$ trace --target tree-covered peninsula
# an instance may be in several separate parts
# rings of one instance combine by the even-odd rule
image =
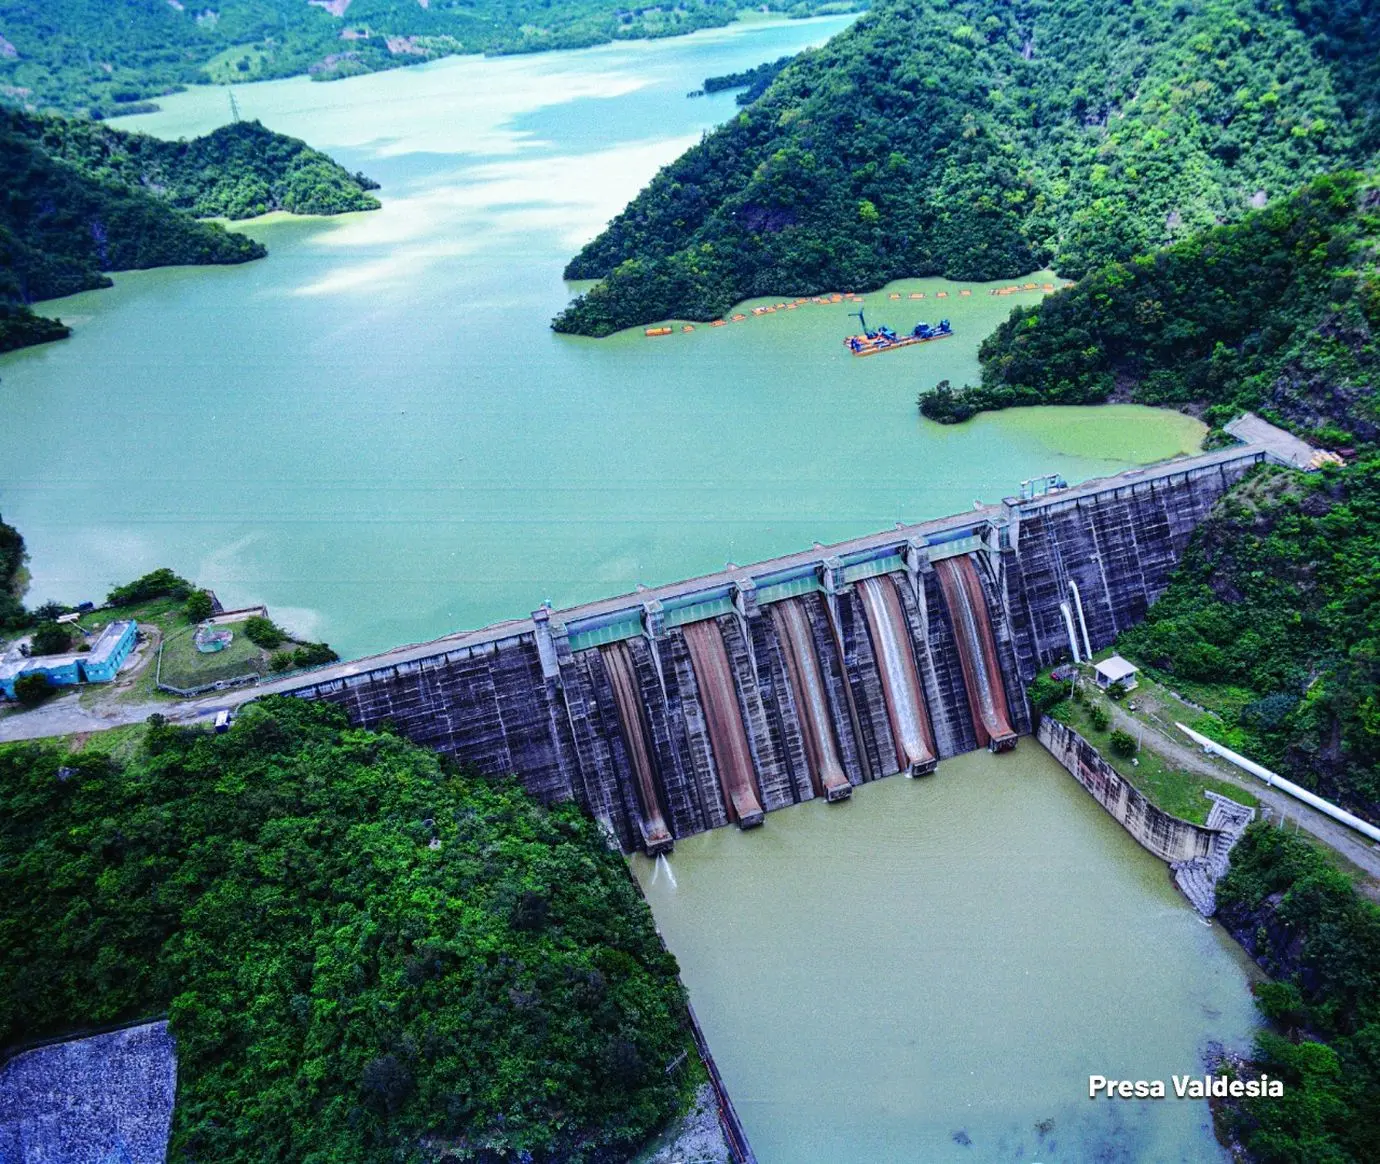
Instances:
[[[576,48],[625,39],[666,37],[729,24],[744,14],[767,10],[781,15],[802,16],[857,10],[866,0],[682,0],[635,7],[618,0],[309,0],[220,0],[211,6],[173,0],[0,0],[0,99],[38,109],[53,108],[100,118],[148,108],[149,99],[191,84],[243,82],[302,74],[325,80],[403,66],[458,53],[502,54]]]
[[[1323,177],[1233,224],[1212,228],[1158,251],[1107,264],[1073,286],[1031,307],[1020,307],[981,345],[981,384],[921,394],[922,413],[943,423],[961,421],[981,410],[1031,404],[1087,404],[1113,399],[1200,409],[1210,422],[1221,423],[1246,407],[1335,447],[1380,438],[1380,413],[1374,393],[1380,374],[1380,185],[1354,172]]]
[[[192,141],[167,142],[142,134],[124,133],[94,122],[28,114],[0,107],[0,167],[6,175],[6,197],[0,204],[0,352],[65,336],[69,329],[28,309],[30,303],[111,284],[106,272],[185,264],[234,264],[264,256],[264,246],[200,217],[244,218],[274,210],[321,214],[377,208],[372,182],[360,175],[352,175],[322,153],[253,122],[230,124]]]
[[[517,1159],[608,1164],[625,1159],[679,1107],[692,1067],[670,1070],[690,1044],[684,991],[628,871],[592,821],[570,805],[543,810],[512,779],[479,778],[396,736],[354,729],[330,706],[280,696],[250,706],[226,736],[154,723],[127,758],[32,744],[0,748],[0,1045],[166,1012],[177,1043],[179,1086],[168,1158],[247,1164]]]
[[[661,318],[713,318],[744,297],[874,287],[896,277],[939,274],[968,279],[1007,278],[1049,263],[1073,278],[1237,217],[1319,173],[1360,162],[1375,150],[1380,15],[1372,5],[1266,4],[1248,0],[1101,0],[1075,4],[1046,0],[1014,5],[997,0],[885,0],[826,45],[797,57],[754,104],[666,168],[567,268],[567,278],[602,280],[555,319],[556,330],[596,335]]]

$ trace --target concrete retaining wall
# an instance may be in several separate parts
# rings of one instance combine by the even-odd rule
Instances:
[[[1045,716],[1041,720],[1036,734],[1040,742],[1141,846],[1166,862],[1173,863],[1209,858],[1213,851],[1213,843],[1220,832],[1175,817],[1159,809],[1120,775],[1087,740],[1071,728]]]

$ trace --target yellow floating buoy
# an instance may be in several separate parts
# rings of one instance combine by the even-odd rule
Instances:
[[[694,331],[696,329],[691,325],[687,324],[683,325],[681,329],[682,333],[689,333]]]
[[[663,327],[646,328],[643,334],[648,337],[653,337],[671,334],[672,329],[668,326],[661,326]]]
[[[1046,283],[1042,285],[1042,290],[1046,292],[1052,292],[1054,289],[1054,285],[1051,283]]]
[[[936,293],[936,298],[947,298],[949,294],[945,291],[940,291]]]
[[[911,292],[909,298],[913,300],[923,299],[924,297],[923,293],[915,292]]]
[[[900,299],[901,297],[899,293],[889,293],[889,299],[896,300]]]
[[[972,294],[971,289],[961,289],[959,293],[961,297],[968,297]]]
[[[721,327],[726,325],[726,321],[721,318],[713,321],[712,322],[711,326],[716,327]]]

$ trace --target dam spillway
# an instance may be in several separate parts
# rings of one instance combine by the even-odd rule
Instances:
[[[543,607],[520,619],[267,684],[263,690],[336,701],[361,725],[390,722],[410,738],[492,774],[516,774],[531,793],[548,802],[575,799],[597,818],[625,850],[666,851],[677,838],[730,824],[755,825],[777,809],[812,798],[844,799],[853,786],[900,772],[921,773],[950,757],[985,746],[1004,749],[1033,728],[1023,689],[1040,668],[1078,651],[1099,650],[1140,619],[1163,590],[1193,531],[1229,486],[1268,456],[1262,447],[1245,446],[1143,468],[1031,499],[1017,499],[741,568],[564,610]]]
[[[1015,746],[1016,734],[1012,729],[997,651],[982,586],[970,557],[962,556],[942,560],[934,566],[949,612],[955,619],[960,662],[964,675],[978,743],[998,752]]]

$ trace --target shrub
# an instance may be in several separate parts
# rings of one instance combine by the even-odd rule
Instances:
[[[316,666],[338,661],[339,655],[325,643],[307,643],[299,646],[292,652],[293,663],[297,667],[307,667]]]
[[[292,669],[295,665],[294,652],[286,650],[274,652],[270,657],[268,665],[272,672],[282,672]]]
[[[273,650],[289,639],[287,634],[270,619],[258,615],[246,620],[243,626],[243,633],[256,645],[267,650]]]
[[[1037,676],[1027,689],[1028,698],[1033,710],[1038,714],[1046,714],[1068,695],[1068,685],[1046,676]]]
[[[1116,702],[1122,702],[1128,693],[1128,689],[1122,680],[1113,683],[1106,689],[1106,693],[1109,698]]]
[[[1105,731],[1109,725],[1110,719],[1107,709],[1100,703],[1094,703],[1089,706],[1088,714],[1093,727],[1099,731]]]
[[[15,681],[14,687],[17,700],[26,707],[34,707],[42,703],[56,689],[45,674],[31,672],[19,676]]]
[[[1122,729],[1114,729],[1109,738],[1111,748],[1116,755],[1128,759],[1136,753],[1138,746],[1134,737],[1128,732]]]
[[[32,654],[41,656],[63,654],[71,649],[71,633],[68,626],[54,622],[42,622],[32,636],[30,649]]]
[[[195,590],[188,597],[184,606],[184,612],[188,620],[195,623],[203,620],[211,616],[214,608],[210,593],[205,590]]]
[[[114,588],[107,594],[107,604],[111,606],[123,606],[160,597],[179,599],[186,598],[193,590],[192,584],[166,567],[157,569],[126,585]]]

